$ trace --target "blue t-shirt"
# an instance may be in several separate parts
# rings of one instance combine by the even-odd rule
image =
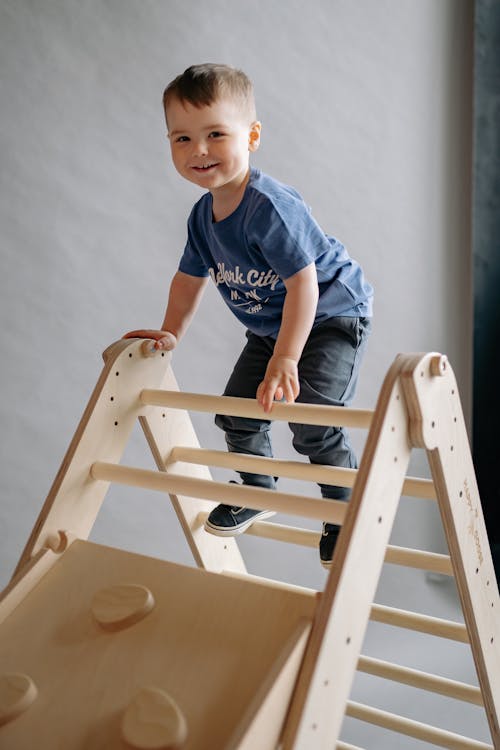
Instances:
[[[188,220],[188,239],[178,270],[193,276],[210,276],[231,311],[251,331],[259,335],[276,337],[279,331],[286,290],[283,281],[315,261],[319,287],[319,299],[314,325],[334,316],[372,316],[373,290],[364,278],[361,268],[348,254],[344,246],[335,238],[325,234],[314,219],[298,192],[253,168],[241,202],[233,213],[219,222],[213,222],[211,193],[205,194],[194,206]]]

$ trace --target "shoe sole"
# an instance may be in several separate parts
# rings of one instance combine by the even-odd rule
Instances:
[[[205,531],[214,535],[223,537],[236,536],[241,534],[249,528],[255,522],[275,515],[275,511],[263,511],[257,514],[247,521],[238,526],[230,527],[221,527],[214,525],[207,520],[204,526]]]

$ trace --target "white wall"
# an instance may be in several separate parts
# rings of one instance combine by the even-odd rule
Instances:
[[[180,179],[170,164],[161,105],[162,90],[170,79],[193,62],[216,61],[243,67],[254,80],[264,139],[254,163],[301,191],[326,231],[339,237],[363,266],[376,291],[374,328],[355,405],[373,407],[385,373],[397,352],[438,350],[448,354],[457,375],[465,405],[469,411],[471,327],[469,271],[471,0],[271,0],[198,2],[193,0],[0,0],[0,128],[2,273],[1,278],[1,426],[0,584],[7,582],[52,481],[99,372],[101,350],[131,327],[158,325],[162,319],[168,286],[184,243],[186,217],[198,191]],[[210,288],[192,329],[175,354],[174,368],[182,389],[219,393],[243,343],[243,332]],[[92,538],[188,562],[190,554],[162,497],[111,492]],[[436,514],[414,516],[410,506],[399,518],[394,532],[398,541],[440,547]],[[278,558],[282,574],[314,586],[323,580],[320,566],[299,555],[297,563],[284,554]],[[211,422],[195,419],[203,443],[224,444]],[[259,572],[268,554],[245,539],[250,568]],[[277,453],[291,455],[287,431],[277,429]],[[142,454],[139,435],[128,451],[135,463]]]

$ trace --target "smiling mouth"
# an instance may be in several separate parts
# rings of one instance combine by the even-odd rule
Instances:
[[[198,165],[192,167],[195,171],[200,172],[207,172],[218,165],[218,163],[211,163],[213,164],[202,165],[198,166]]]

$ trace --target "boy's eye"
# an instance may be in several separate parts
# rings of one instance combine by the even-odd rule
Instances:
[[[214,138],[219,138],[223,136],[223,133],[219,131],[212,131],[209,137]]]
[[[186,136],[179,136],[176,138],[176,142],[179,143],[188,142],[189,140],[190,139]]]

